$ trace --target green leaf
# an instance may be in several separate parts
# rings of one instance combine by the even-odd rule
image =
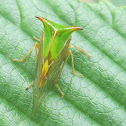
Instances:
[[[126,34],[126,7],[115,8],[112,4],[101,1],[99,4],[86,4],[77,0],[28,0],[30,1],[22,0],[5,0],[7,1],[1,0],[0,3],[0,124],[3,126],[12,126],[16,125],[31,126],[39,125],[46,126],[96,126],[100,125],[109,126],[126,126]],[[73,33],[71,43],[78,46],[83,49],[92,56],[90,59],[77,50],[73,49],[75,68],[77,72],[83,74],[83,78],[80,78],[71,74],[71,58],[65,67],[58,81],[60,87],[66,96],[62,99],[56,88],[54,87],[47,97],[44,103],[35,117],[31,116],[33,101],[32,97],[33,95],[33,88],[27,91],[24,89],[34,80],[35,74],[35,69],[36,65],[35,60],[35,53],[34,51],[24,63],[12,62],[12,59],[21,59],[31,48],[34,44],[33,36],[40,37],[43,27],[40,21],[39,22],[34,16],[40,16],[45,17],[50,20],[63,25],[73,25],[82,27],[85,30]]]

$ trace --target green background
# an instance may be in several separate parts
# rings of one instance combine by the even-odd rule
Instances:
[[[108,1],[112,3],[117,6],[122,6],[126,5],[126,0],[105,0],[103,1]],[[91,2],[99,2],[99,0],[95,0],[91,0]],[[88,2],[89,1],[90,3],[90,0],[84,0]],[[100,0],[101,1],[103,0]]]
[[[126,7],[116,7],[110,3],[104,2],[101,1],[99,4],[86,4],[77,0],[28,0],[30,1],[22,0],[1,0],[0,3],[0,126],[34,126],[38,125],[47,126],[97,126],[101,125],[106,126],[126,126],[126,39]],[[68,61],[58,81],[58,83],[66,96],[62,99],[55,86],[49,93],[45,102],[41,106],[37,115],[33,117],[31,116],[32,108],[32,98],[33,88],[26,92],[25,88],[34,80],[35,74],[35,56],[34,51],[24,63],[13,63],[12,60],[16,58],[21,59],[30,49],[34,44],[33,36],[40,37],[43,26],[41,22],[34,17],[36,16],[42,16],[57,23],[65,25],[74,25],[83,27],[83,31],[79,31],[72,34],[72,39],[71,43],[78,46],[88,52],[92,57],[91,59],[74,49],[72,50],[74,55],[74,60],[76,72],[83,74],[83,78],[80,78],[71,74],[71,60]]]

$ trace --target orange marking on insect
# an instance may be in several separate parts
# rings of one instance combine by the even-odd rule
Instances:
[[[44,71],[41,75],[41,80],[40,81],[39,88],[41,88],[43,84],[45,77],[45,69]]]
[[[39,84],[39,88],[41,88],[44,82],[46,76],[49,69],[49,64],[48,59],[47,59],[43,66],[42,72],[41,75],[41,79]]]

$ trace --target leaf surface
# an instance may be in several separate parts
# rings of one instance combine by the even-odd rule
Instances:
[[[86,4],[77,0],[28,0],[30,1],[22,0],[1,0],[0,3],[0,124],[3,126],[21,125],[30,126],[40,125],[45,126],[97,126],[101,125],[106,126],[126,126],[126,39],[126,22],[126,7],[119,7],[117,8],[113,5],[109,3],[101,1],[99,4]],[[35,62],[35,52],[33,51],[29,58],[23,63],[13,63],[11,59],[21,59],[31,48],[34,44],[33,36],[40,37],[43,27],[40,21],[38,21],[34,16],[41,16],[60,24],[67,25],[71,25],[83,27],[83,31],[73,32],[71,44],[78,46],[86,51],[92,56],[90,59],[77,50],[72,49],[74,56],[74,61],[76,72],[83,74],[83,78],[80,78],[71,74],[71,60],[70,58],[57,82],[66,96],[62,99],[55,86],[46,98],[35,118],[31,116],[33,101],[33,87],[28,92],[24,89],[34,80],[36,63]]]

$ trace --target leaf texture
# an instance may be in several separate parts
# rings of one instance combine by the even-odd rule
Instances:
[[[126,39],[126,7],[116,7],[110,3],[102,1],[98,4],[86,4],[77,0],[28,0],[30,1],[22,0],[1,0],[0,3],[0,125],[5,126],[33,126],[37,125],[48,126],[101,126],[99,125],[108,126],[126,126]],[[73,34],[71,43],[78,46],[86,51],[92,56],[90,59],[77,50],[72,49],[74,56],[74,61],[76,72],[83,74],[83,78],[80,78],[71,74],[71,58],[68,62],[58,80],[58,84],[66,96],[62,99],[55,86],[49,93],[44,103],[35,117],[31,116],[33,101],[33,87],[28,92],[24,89],[34,80],[36,63],[35,62],[35,52],[33,51],[29,58],[23,63],[13,63],[11,59],[21,59],[31,48],[34,44],[33,36],[40,37],[43,27],[40,21],[38,21],[34,16],[41,16],[60,24],[67,25],[73,25],[83,27],[83,31],[79,31]]]

